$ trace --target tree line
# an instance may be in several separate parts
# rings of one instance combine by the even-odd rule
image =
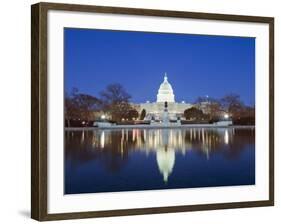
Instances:
[[[223,97],[219,99],[206,97],[199,97],[194,103],[195,106],[189,109],[185,110],[184,115],[187,120],[207,120],[213,122],[220,120],[225,115],[229,116],[232,120],[234,124],[249,125],[255,125],[255,106],[248,106],[243,102],[238,94],[233,94],[228,94]]]
[[[127,93],[127,92],[121,84],[115,83],[107,86],[104,90],[100,92],[99,97],[95,97],[87,94],[80,93],[77,88],[73,88],[70,93],[65,93],[65,119],[67,123],[66,126],[71,126],[71,121],[76,120],[82,120],[87,122],[99,119],[96,115],[99,111],[110,115],[111,119],[118,122],[122,120],[122,119],[129,120],[135,119],[139,117],[138,111],[134,109],[130,103],[131,95]]]

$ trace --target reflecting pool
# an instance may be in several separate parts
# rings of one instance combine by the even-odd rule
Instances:
[[[103,130],[99,129],[88,131],[65,131],[65,194],[107,192],[184,188],[243,185],[255,185],[255,128],[235,128],[175,128],[173,129],[133,129]]]

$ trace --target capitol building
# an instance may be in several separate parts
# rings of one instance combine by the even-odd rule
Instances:
[[[146,103],[141,103],[139,106],[139,112],[145,110],[146,114],[144,120],[150,120],[160,121],[160,122],[164,120],[164,116],[168,116],[168,119],[171,121],[181,120],[184,119],[184,111],[190,108],[194,105],[187,103],[183,102],[185,101],[180,102],[176,102],[175,99],[175,95],[172,87],[168,80],[167,74],[165,73],[163,82],[161,84],[158,91],[157,98],[156,102],[151,102],[147,101]]]

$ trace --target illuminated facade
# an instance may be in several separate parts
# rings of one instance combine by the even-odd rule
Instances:
[[[139,111],[140,112],[143,110],[147,111],[146,112],[146,116],[144,120],[148,120],[163,121],[165,105],[166,105],[168,113],[168,116],[170,120],[176,120],[183,119],[183,115],[185,110],[188,109],[193,106],[192,104],[188,104],[183,101],[180,103],[176,102],[174,92],[172,87],[168,80],[167,74],[165,74],[164,79],[160,86],[158,90],[157,98],[156,102],[152,102],[152,103],[148,101],[145,103],[140,104]]]

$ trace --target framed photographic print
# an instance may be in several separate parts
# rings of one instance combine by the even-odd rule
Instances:
[[[48,3],[32,4],[32,67],[32,218],[42,221],[49,220],[129,215],[265,206],[272,206],[274,202],[274,19],[270,17],[245,16],[173,11]]]

